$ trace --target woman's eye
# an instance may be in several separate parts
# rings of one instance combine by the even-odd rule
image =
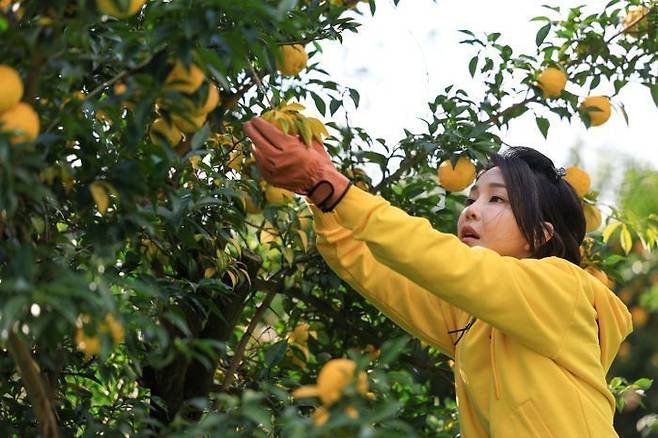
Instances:
[[[465,201],[465,205],[467,206],[475,202],[475,200],[470,198]],[[489,199],[492,200],[496,199],[499,200],[500,202],[504,202],[504,199],[498,196],[493,196]]]

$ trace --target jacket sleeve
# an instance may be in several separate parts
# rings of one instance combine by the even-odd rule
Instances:
[[[575,272],[576,266],[561,258],[525,259],[503,256],[484,247],[470,247],[462,242],[454,235],[435,230],[427,219],[410,216],[381,197],[373,195],[352,186],[334,210],[338,223],[351,230],[355,239],[365,242],[376,260],[445,301],[486,322],[547,357],[555,357],[561,346],[561,337],[565,336],[575,311],[577,294],[582,293],[581,277]]]
[[[334,272],[373,304],[384,314],[395,322],[406,331],[440,350],[449,356],[454,357],[454,342],[459,334],[449,334],[448,331],[461,328],[468,323],[469,315],[444,301],[410,281],[406,278],[388,267],[378,262],[373,256],[365,242],[354,239],[352,231],[339,225],[333,213],[324,213],[310,203],[314,219],[314,226],[317,236],[316,244],[319,252]]]

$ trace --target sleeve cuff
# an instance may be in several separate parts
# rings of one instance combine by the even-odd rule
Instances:
[[[321,233],[329,231],[341,227],[336,220],[334,211],[326,213],[322,212],[320,208],[315,205],[309,198],[304,199],[312,213],[313,219],[313,223],[316,233]]]

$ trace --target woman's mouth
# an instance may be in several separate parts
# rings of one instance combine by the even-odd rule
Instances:
[[[471,236],[463,236],[460,240],[465,243],[475,243],[479,241],[479,238],[478,238]]]

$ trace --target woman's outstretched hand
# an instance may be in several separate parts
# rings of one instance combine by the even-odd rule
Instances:
[[[331,211],[340,200],[349,188],[350,181],[335,168],[328,153],[320,143],[313,141],[312,146],[307,146],[298,138],[284,133],[277,127],[261,118],[255,117],[244,125],[244,132],[252,139],[254,146],[253,151],[258,167],[266,181],[275,186],[283,188],[309,197],[313,203],[325,211]]]

